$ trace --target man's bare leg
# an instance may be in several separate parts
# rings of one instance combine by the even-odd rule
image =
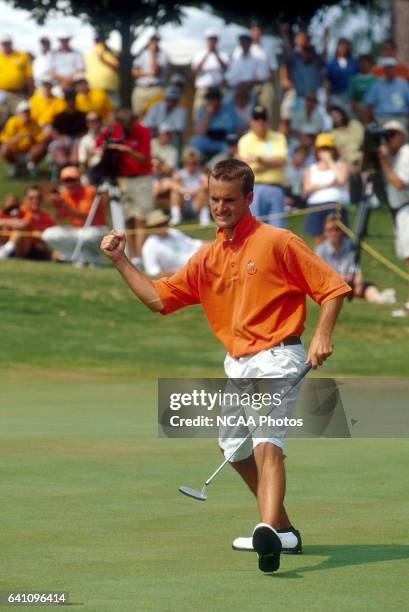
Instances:
[[[240,475],[246,483],[252,493],[258,498],[258,489],[259,483],[258,470],[254,454],[243,460],[231,463],[231,465]],[[284,463],[281,449],[271,444],[268,443],[259,445],[253,450],[255,451],[262,446],[270,446],[272,447],[281,453],[281,469],[280,480],[284,485],[282,497],[281,506],[276,524],[272,523],[261,518],[262,522],[267,522],[277,529],[282,529],[291,528],[292,526],[285,509],[283,502],[285,490],[285,474]]]

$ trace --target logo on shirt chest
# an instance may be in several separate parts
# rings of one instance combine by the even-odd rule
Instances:
[[[255,262],[254,259],[249,259],[248,263],[247,264],[247,272],[249,275],[253,275],[256,274],[257,270],[257,267]]]

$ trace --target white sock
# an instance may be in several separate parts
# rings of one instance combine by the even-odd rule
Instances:
[[[9,240],[8,242],[1,247],[0,248],[0,259],[5,259],[9,257],[14,252],[15,248],[15,244],[11,241]]]
[[[199,224],[202,225],[210,225],[211,221],[211,218],[209,209],[205,206],[206,207],[201,208],[199,212]]]
[[[282,543],[283,548],[293,548],[297,545],[298,541],[297,537],[294,533],[290,532],[285,532],[279,531],[278,535]]]
[[[182,219],[181,210],[179,206],[177,205],[172,205],[170,209],[171,217],[170,224],[173,225],[178,224],[180,223]]]

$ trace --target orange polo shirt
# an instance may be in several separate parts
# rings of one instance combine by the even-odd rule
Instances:
[[[218,229],[216,240],[209,245],[205,245],[176,273],[170,277],[153,281],[164,307],[162,314],[168,314],[188,305],[201,303],[211,327],[231,355],[236,358],[261,351],[280,342],[289,336],[302,334],[306,317],[306,294],[320,304],[338,296],[347,294],[352,290],[333,269],[308,248],[304,242],[290,231],[273,227],[256,220],[250,213],[246,213],[235,228],[231,240],[227,239],[223,230]]]
[[[64,202],[69,208],[68,210],[63,208],[59,210],[59,215],[61,219],[66,220],[72,225],[76,227],[83,227],[86,218],[82,219],[73,214],[70,213],[70,209],[87,215],[90,210],[97,192],[94,187],[90,185],[86,186],[80,186],[78,190],[74,193],[63,187],[61,191],[61,197]],[[103,226],[107,225],[104,206],[103,202],[101,201],[97,209],[91,224],[93,226]]]

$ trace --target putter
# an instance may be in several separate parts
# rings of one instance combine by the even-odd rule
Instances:
[[[184,486],[179,486],[179,491],[183,494],[194,499],[201,501],[207,501],[207,488],[213,480],[234,455],[260,426],[258,425],[251,430],[249,432],[241,441],[235,449],[220,465],[205,482],[201,491]],[[310,370],[312,366],[309,362],[303,368],[298,376],[294,380],[290,386],[280,399],[284,399],[300,382]],[[274,407],[264,416],[268,416],[273,411]]]

